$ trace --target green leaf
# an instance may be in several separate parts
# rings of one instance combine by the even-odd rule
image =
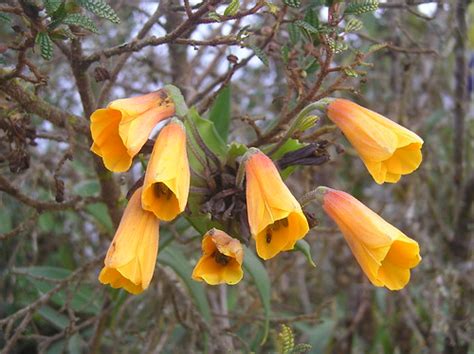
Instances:
[[[52,296],[52,302],[59,306],[64,306],[64,304],[70,300],[70,305],[75,311],[90,314],[95,314],[99,313],[103,299],[98,298],[94,296],[94,287],[88,286],[84,283],[79,286],[74,288],[72,295],[64,290],[58,292]],[[56,280],[61,280],[67,277],[71,274],[70,270],[64,268],[45,266],[35,266],[31,267],[15,268],[23,275],[34,285],[40,295],[41,295],[53,289],[57,284],[53,282],[47,280],[49,279]],[[38,277],[45,278],[40,280]]]
[[[231,117],[231,90],[230,84],[222,89],[220,93],[217,96],[211,108],[209,118],[214,124],[217,131],[223,140],[226,142],[228,138],[229,128]]]
[[[173,101],[175,105],[175,109],[176,113],[177,116],[182,117],[186,115],[188,111],[188,108],[186,104],[183,96],[180,90],[180,89],[173,85],[167,84],[164,88],[167,92],[170,97]]]
[[[302,343],[298,344],[293,348],[292,354],[302,353],[306,353],[311,351],[312,347],[310,344]]]
[[[198,310],[205,320],[210,323],[211,321],[211,312],[204,287],[202,283],[195,281],[191,278],[193,268],[190,264],[188,258],[174,245],[171,244],[158,254],[158,261],[162,264],[171,267],[182,280],[189,292]]]
[[[105,2],[101,0],[78,0],[79,4],[84,8],[102,18],[104,18],[116,24],[120,23],[120,20],[115,11]]]
[[[227,146],[217,131],[213,122],[207,119],[201,117],[194,107],[189,109],[185,123],[185,126],[188,133],[188,139],[194,146],[198,146],[194,138],[191,133],[192,129],[188,120],[192,121],[196,127],[202,139],[209,149],[223,161],[225,160],[227,153]],[[200,172],[202,168],[196,160],[196,159],[192,153],[189,153],[190,164]],[[205,152],[199,151],[200,155],[205,159]]]
[[[306,241],[302,239],[300,240],[298,240],[295,246],[295,250],[302,252],[305,256],[307,260],[310,264],[311,266],[316,267],[316,265],[313,259],[312,260],[311,249],[310,244]]]
[[[80,354],[84,352],[83,348],[84,349],[82,344],[83,340],[79,333],[75,333],[74,335],[70,337],[68,344],[68,348],[69,354]]]
[[[234,16],[238,11],[240,7],[240,1],[238,0],[231,0],[230,4],[228,6],[225,10],[224,12],[224,16]]]
[[[347,43],[344,42],[339,40],[335,40],[332,38],[327,38],[327,41],[328,45],[333,52],[333,53],[338,54],[348,49],[348,47]]]
[[[258,292],[263,307],[264,317],[264,326],[263,333],[260,340],[260,344],[264,344],[267,338],[269,329],[269,323],[271,312],[271,283],[267,271],[261,262],[250,248],[244,246],[244,260],[243,265],[246,273],[251,275]]]
[[[338,320],[326,317],[320,319],[316,325],[309,325],[302,322],[295,322],[295,327],[302,331],[309,339],[313,354],[314,353],[323,353],[327,352],[328,347],[330,343],[337,325],[337,321]]]
[[[82,197],[88,197],[96,195],[100,192],[100,186],[98,181],[94,180],[87,180],[80,182],[73,187],[74,193]]]
[[[281,325],[281,330],[277,337],[279,352],[283,354],[289,354],[293,352],[295,341],[294,335],[292,329],[288,326],[284,324]]]
[[[48,15],[51,16],[57,11],[63,2],[62,0],[45,0],[43,1],[44,7]]]
[[[381,43],[379,44],[375,44],[370,46],[367,52],[367,54],[371,54],[382,49],[386,48],[388,44],[386,43]]]
[[[356,32],[362,29],[363,27],[363,23],[361,20],[354,18],[349,18],[346,25],[344,31],[349,33],[352,32]]]
[[[11,18],[7,15],[3,13],[0,13],[0,23],[3,22],[3,23],[7,23],[7,24],[11,23]]]
[[[316,72],[320,67],[320,65],[317,59],[315,59],[306,67],[305,72],[306,70],[307,74],[312,74]]]
[[[90,31],[94,33],[99,33],[99,31],[96,26],[95,24],[90,18],[80,14],[74,13],[75,14],[70,14],[66,16],[63,20],[63,23],[69,25],[75,25],[81,27]]]
[[[319,27],[319,19],[317,13],[312,9],[308,9],[310,10],[307,10],[304,17],[304,21],[316,28]]]
[[[288,32],[290,40],[293,45],[297,44],[300,39],[300,35],[301,33],[298,27],[298,26],[293,23],[289,23],[291,24],[288,24]]]
[[[86,211],[95,218],[100,225],[109,233],[113,233],[114,229],[113,223],[110,217],[107,206],[106,207],[105,203],[99,202],[101,203],[93,203],[86,206]]]
[[[350,68],[344,68],[343,70],[346,75],[350,77],[354,77],[355,78],[359,76],[359,75],[354,69]]]
[[[277,14],[280,8],[276,5],[269,1],[265,1],[265,5],[266,5],[269,12],[273,14]]]
[[[66,328],[69,324],[69,319],[64,315],[60,313],[54,309],[48,306],[42,306],[38,311],[39,314],[49,322],[55,326],[56,328],[61,330]]]
[[[68,39],[75,39],[76,37],[73,32],[68,27],[63,26],[59,28],[54,30],[55,31],[50,32],[50,37],[53,39],[65,40]]]
[[[252,49],[257,57],[258,57],[265,66],[268,66],[269,64],[269,60],[266,54],[261,48],[257,46],[252,44],[253,45],[249,45],[250,49]]]
[[[283,0],[284,4],[291,7],[296,8],[300,7],[301,3],[301,0]]]
[[[46,32],[39,32],[36,37],[35,42],[35,43],[40,49],[40,53],[43,59],[47,60],[51,60],[53,56],[53,43],[49,36]]]
[[[237,166],[236,159],[241,156],[242,156],[248,151],[248,147],[244,144],[239,143],[235,142],[232,142],[228,147],[228,151],[226,164],[227,164],[235,168],[237,168]]]
[[[372,12],[378,9],[379,4],[379,0],[353,0],[348,3],[344,13],[347,14],[352,14],[357,15],[365,13]]]
[[[213,11],[208,13],[208,17],[213,20],[219,22],[221,21],[221,17],[217,12]]]
[[[318,28],[315,27],[309,23],[302,20],[298,20],[294,22],[296,23],[295,24],[300,27],[311,33],[317,33],[319,32]]]

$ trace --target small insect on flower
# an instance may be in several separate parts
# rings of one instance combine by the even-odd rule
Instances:
[[[418,168],[422,160],[421,148],[424,142],[418,135],[381,115],[345,99],[336,99],[329,104],[327,111],[328,117],[339,127],[358,153],[375,181],[379,184],[386,182],[393,183],[398,182],[402,175],[409,174]]]
[[[132,196],[126,208],[117,231],[109,248],[104,262],[105,266],[100,273],[99,277],[99,281],[104,284],[109,284],[114,288],[123,288],[133,294],[138,294],[145,290],[149,285],[153,276],[158,251],[159,231],[159,220],[155,217],[153,213],[143,210],[141,206],[140,199],[142,188],[139,188]]]
[[[186,206],[188,198],[190,185],[190,171],[186,148],[186,134],[184,125],[177,119],[174,119],[162,129],[155,143],[147,168],[145,176],[142,198],[142,207],[146,210],[153,212],[160,220],[170,221],[183,212]]]
[[[106,168],[114,172],[122,172],[128,170],[132,163],[133,158],[140,150],[146,142],[153,128],[162,120],[172,117],[175,113],[175,105],[164,89],[162,89],[145,95],[112,101],[107,108],[98,109],[90,116],[91,124],[90,128],[93,140],[93,144],[91,150],[102,158]]]
[[[238,240],[233,238],[221,230],[216,229],[212,229],[207,232],[202,241],[202,248],[203,254],[193,270],[192,279],[199,281],[204,281],[211,285],[215,285],[225,283],[231,285],[237,284],[242,279],[243,275],[242,265],[243,259],[243,250],[242,246]]]
[[[297,241],[305,236],[309,230],[307,219],[303,213],[300,205],[284,183],[271,159],[257,149],[251,148],[244,159],[246,174],[246,198],[248,219],[252,235],[256,241],[257,254],[264,259],[269,259],[275,256],[280,252],[293,249]]]
[[[406,286],[410,278],[410,269],[418,265],[421,260],[419,247],[418,243],[401,232],[352,196],[344,192],[324,187],[318,187],[321,196],[324,210],[335,222],[339,227],[363,271],[374,285],[380,287],[384,286],[391,290],[399,290]]]

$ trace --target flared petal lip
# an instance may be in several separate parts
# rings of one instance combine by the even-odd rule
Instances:
[[[206,233],[205,238],[208,237],[214,244],[217,249],[220,253],[232,258],[236,260],[241,265],[243,261],[243,250],[241,245],[238,240],[233,238],[222,231],[217,229],[211,229]],[[204,239],[203,241],[203,251],[204,249]],[[204,252],[209,253],[209,249]]]

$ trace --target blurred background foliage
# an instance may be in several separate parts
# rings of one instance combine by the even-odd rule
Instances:
[[[324,116],[300,138],[300,143],[324,139],[330,142],[328,164],[297,169],[286,180],[296,197],[323,184],[351,193],[420,243],[423,261],[413,272],[409,286],[398,293],[373,287],[364,276],[338,230],[314,204],[309,207],[318,221],[298,251],[284,253],[264,264],[247,248],[244,280],[236,286],[209,287],[190,279],[191,271],[200,254],[200,234],[183,218],[161,227],[159,261],[150,289],[136,297],[98,284],[97,275],[116,226],[100,192],[103,186],[89,150],[88,137],[57,126],[22,107],[0,85],[0,319],[0,346],[10,353],[177,353],[232,352],[391,353],[473,353],[472,337],[473,261],[472,257],[474,174],[474,110],[472,105],[474,58],[474,5],[467,1],[392,1],[379,4],[369,1],[351,3],[368,7],[363,11],[353,11],[339,27],[340,40],[330,44],[334,54],[331,66],[344,67],[345,80],[330,95],[349,98],[406,126],[424,138],[424,160],[419,170],[394,185],[376,185],[340,133],[329,127]],[[196,41],[233,34],[240,40],[228,45],[166,44],[108,58],[102,54],[88,68],[92,93],[101,107],[113,99],[146,93],[171,83],[181,88],[189,106],[196,105],[203,117],[215,122],[218,133],[229,142],[252,143],[266,124],[280,114],[288,92],[305,91],[304,81],[322,70],[307,47],[327,31],[328,9],[338,3],[313,0],[265,3],[253,14],[233,21],[232,16],[255,6],[255,1],[218,2],[207,18],[217,21],[194,28],[183,37]],[[109,3],[113,10],[100,1],[22,1],[54,25],[36,32],[35,51],[26,55],[39,72],[35,80],[12,79],[23,88],[64,111],[80,116],[87,112],[74,78],[74,57],[67,58],[69,43],[80,41],[86,55],[133,40],[150,16],[156,16],[148,35],[159,37],[173,30],[184,17],[183,3],[123,0]],[[22,37],[28,21],[8,11],[0,14],[1,66],[15,68],[17,56],[6,46]],[[125,205],[125,194],[144,171],[139,161],[130,172],[114,176],[120,192],[119,207]],[[287,16],[268,43],[264,43],[275,23],[275,14],[284,7]],[[226,82],[226,76],[236,61],[251,58]],[[224,81],[226,85],[215,100],[208,100]],[[359,53],[374,52],[353,67]],[[4,6],[18,7],[17,1],[7,1]],[[333,83],[329,75],[322,88]],[[268,339],[261,344],[268,328]],[[121,70],[114,71],[123,59]]]

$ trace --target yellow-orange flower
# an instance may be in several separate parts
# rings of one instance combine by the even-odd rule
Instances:
[[[256,241],[256,249],[259,256],[264,259],[270,259],[280,252],[293,249],[296,242],[304,237],[309,230],[308,222],[302,211],[301,206],[284,183],[277,169],[271,159],[257,149],[250,149],[247,155],[245,168],[246,172],[246,197],[248,220],[251,232]]]
[[[375,181],[379,184],[386,182],[393,183],[397,182],[402,175],[409,174],[418,168],[422,160],[421,148],[423,144],[423,140],[418,135],[381,115],[345,99],[336,99],[328,105],[328,117],[339,127],[358,153]]]
[[[243,250],[240,242],[219,229],[212,229],[207,232],[202,241],[202,248],[203,254],[193,270],[192,277],[194,280],[203,281],[211,285],[215,285],[225,283],[232,285],[236,284],[242,279],[243,275],[242,265],[243,259]]]
[[[158,122],[175,115],[175,106],[165,90],[162,89],[142,96],[116,100],[110,103],[107,108],[99,109],[94,112],[90,117],[91,123],[90,129],[93,140],[92,151],[102,157],[105,166],[110,170],[116,172],[122,172],[128,170],[131,165],[133,157],[137,154],[146,142],[151,132]]]
[[[140,187],[132,196],[126,208],[117,231],[109,248],[104,262],[105,266],[100,273],[99,277],[99,281],[104,284],[109,284],[114,288],[123,288],[133,294],[137,294],[148,288],[154,272],[158,249],[159,233],[159,220],[151,213],[142,209],[140,201],[140,197],[142,190]]]
[[[175,119],[166,126],[161,131],[155,143],[147,168],[145,176],[142,198],[142,207],[146,210],[153,212],[160,220],[171,221],[184,210],[186,206],[189,192],[190,180],[190,172],[186,149],[186,135],[184,126],[179,120]]]
[[[391,290],[400,290],[410,281],[410,269],[416,267],[421,260],[419,246],[417,242],[408,237],[399,230],[387,222],[374,212],[349,194],[328,188],[320,187],[323,197],[323,209],[338,225],[362,269],[372,283],[376,286],[384,286]]]

